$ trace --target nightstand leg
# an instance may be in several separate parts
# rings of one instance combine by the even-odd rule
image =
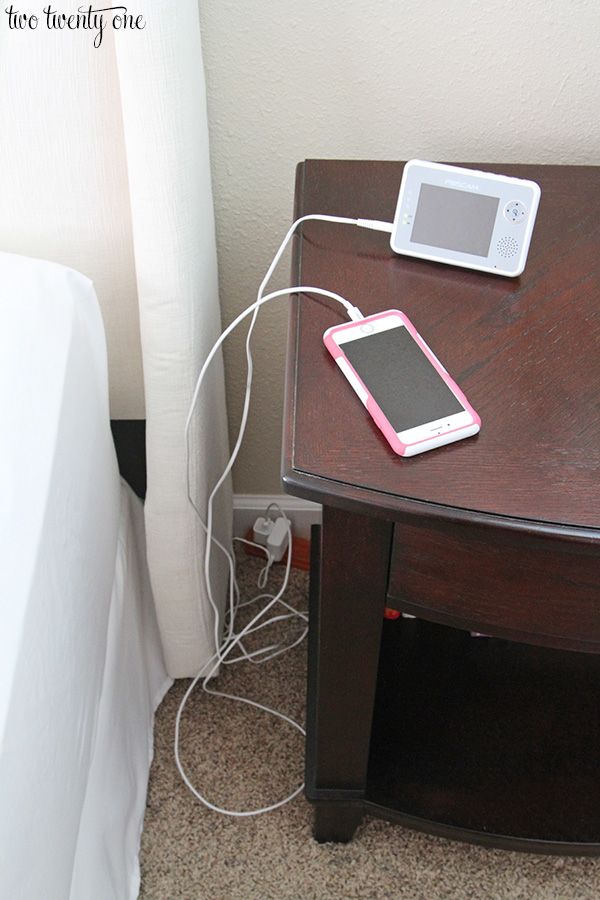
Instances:
[[[318,843],[332,842],[346,843],[351,840],[356,829],[362,820],[363,814],[361,806],[343,803],[330,802],[325,804],[316,804],[314,811],[314,819],[313,836]]]
[[[385,520],[357,515],[325,506],[321,535],[315,528],[312,539],[307,733],[306,794],[316,805],[314,837],[320,841],[349,841],[362,816],[360,801],[366,786],[369,748],[393,525]]]

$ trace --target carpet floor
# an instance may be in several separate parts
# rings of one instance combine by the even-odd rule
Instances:
[[[180,702],[189,682],[177,681],[167,695],[156,715],[155,748],[141,848],[142,887],[139,900],[384,900],[471,900],[597,900],[600,896],[600,859],[551,857],[491,850],[423,835],[383,821],[366,818],[349,845],[317,844],[311,837],[312,811],[302,795],[278,810],[257,817],[231,818],[208,810],[196,800],[181,781],[173,759],[174,720]],[[269,805],[299,786],[303,776],[303,739],[300,733],[283,722],[246,705],[207,695],[199,689],[190,699],[181,724],[181,760],[192,781],[214,804],[239,810]],[[305,685],[306,648],[304,644],[262,666],[246,662],[228,668],[218,677],[218,689],[248,696],[303,722]],[[307,576],[294,571],[286,600],[299,608],[306,608]],[[244,597],[254,594],[259,563],[245,558],[240,565],[240,582]]]

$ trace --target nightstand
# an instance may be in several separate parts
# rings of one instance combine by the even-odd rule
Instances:
[[[312,284],[341,293],[367,315],[390,308],[404,310],[483,417],[479,436],[407,460],[395,456],[322,345],[322,332],[343,319],[336,305],[320,298],[294,297],[290,314],[282,479],[288,492],[323,504],[323,525],[312,537],[306,791],[315,808],[315,838],[348,841],[364,814],[379,815],[435,834],[520,850],[583,854],[600,853],[600,322],[600,168],[589,167],[493,165],[477,163],[475,167],[536,180],[543,191],[526,270],[518,279],[509,279],[393,255],[385,234],[320,222],[306,222],[296,240],[291,283]],[[297,167],[295,216],[316,213],[392,220],[403,164],[394,162],[308,161]],[[383,621],[385,606],[416,616]]]

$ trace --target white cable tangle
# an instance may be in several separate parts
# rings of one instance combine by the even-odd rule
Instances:
[[[384,222],[325,215],[310,214],[297,219],[288,230],[259,287],[256,300],[225,329],[208,353],[197,379],[185,424],[186,470],[187,496],[205,533],[204,576],[206,591],[213,617],[213,634],[216,651],[192,681],[186,691],[178,709],[175,726],[174,749],[176,765],[185,784],[195,797],[211,810],[234,817],[248,817],[277,809],[297,796],[303,789],[303,784],[283,799],[258,809],[243,811],[229,810],[212,803],[195,788],[184,769],[179,754],[180,722],[186,703],[201,678],[203,690],[207,693],[247,704],[279,718],[305,735],[304,727],[285,714],[250,699],[222,692],[208,686],[220,666],[245,661],[257,664],[265,662],[298,645],[307,633],[307,614],[292,607],[281,599],[288,585],[292,556],[291,526],[288,520],[289,541],[284,579],[277,594],[263,593],[241,604],[235,573],[235,561],[232,550],[224,546],[213,534],[213,502],[219,490],[229,475],[238,455],[246,428],[249,410],[253,370],[250,342],[260,307],[266,303],[285,296],[300,294],[314,294],[334,300],[344,306],[350,319],[356,321],[363,318],[361,311],[338,293],[317,287],[300,285],[263,294],[267,285],[292,236],[300,224],[312,220],[338,223],[391,232],[393,225]],[[229,461],[209,495],[205,520],[193,498],[190,468],[190,428],[202,385],[210,365],[227,337],[251,313],[252,318],[247,332],[245,346],[247,369],[244,402],[237,436]],[[300,619],[304,624],[301,634],[288,645],[275,644],[247,652],[242,639],[278,621]],[[226,556],[229,568],[228,608],[222,624],[213,595],[210,577],[210,565],[212,544]],[[269,601],[239,632],[235,633],[235,619],[238,609],[262,599]],[[279,603],[289,612],[259,621]],[[272,561],[267,553],[265,581]],[[230,660],[229,655],[236,647],[242,652]],[[226,634],[220,637],[223,624]]]

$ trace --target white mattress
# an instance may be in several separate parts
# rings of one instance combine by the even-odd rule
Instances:
[[[165,673],[147,575],[141,504],[119,478],[110,430],[104,332],[91,281],[75,272],[49,263],[0,253],[0,849],[0,896],[18,900],[120,900],[137,896],[140,881],[137,858],[152,748],[153,712],[170,683]]]

